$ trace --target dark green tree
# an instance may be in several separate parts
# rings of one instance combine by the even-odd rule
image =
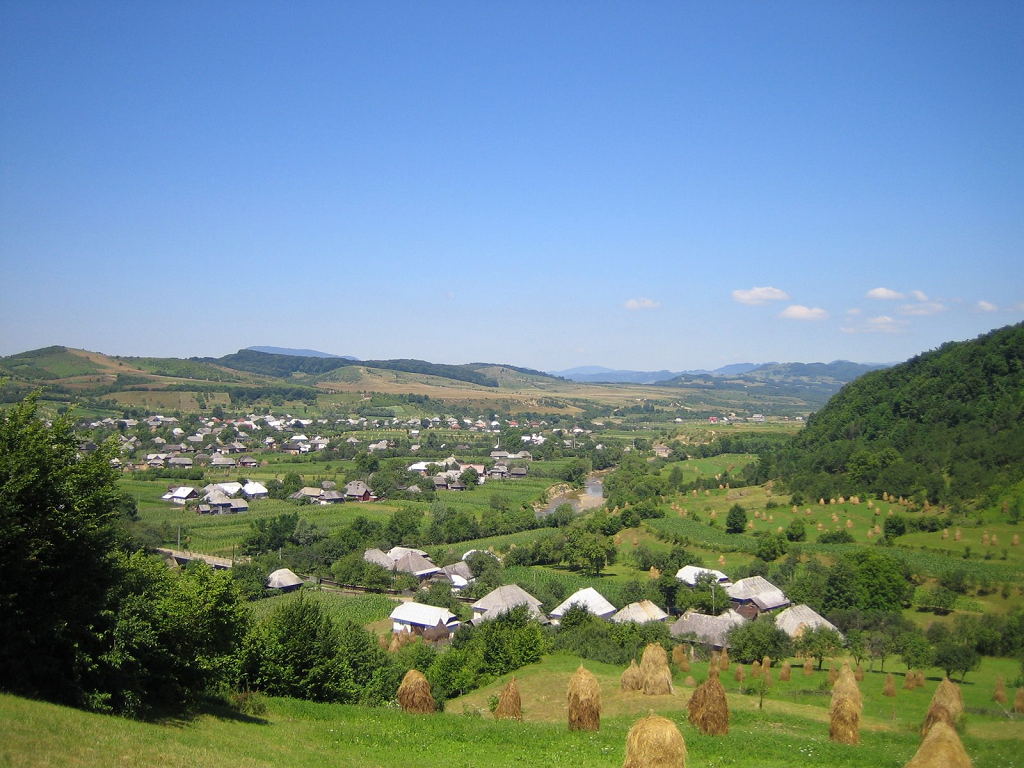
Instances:
[[[732,506],[727,513],[726,522],[726,532],[735,534],[744,532],[747,525],[747,514],[743,507],[737,503]]]

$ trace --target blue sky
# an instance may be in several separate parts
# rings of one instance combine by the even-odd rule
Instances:
[[[6,2],[0,12],[0,355],[57,343],[115,354],[219,355],[257,344],[314,348],[364,358],[415,357],[441,362],[498,361],[550,370],[582,365],[677,370],[746,361],[893,361],[1024,318],[1024,4],[1015,3],[642,3]]]

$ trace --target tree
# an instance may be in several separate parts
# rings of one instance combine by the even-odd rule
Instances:
[[[951,677],[954,672],[958,671],[962,672],[961,683],[968,672],[980,666],[981,658],[977,651],[972,647],[966,644],[956,642],[950,639],[940,643],[935,649],[933,665],[938,668],[944,670],[947,676]]]
[[[35,393],[8,410],[0,411],[0,572],[5,576],[0,601],[0,677],[6,690],[74,705],[102,704],[94,698],[99,682],[91,677],[100,649],[100,630],[109,621],[105,616],[109,591],[118,578],[114,555],[118,492],[115,473],[108,462],[116,455],[111,443],[101,445],[96,451],[80,455],[69,412],[48,423],[38,416]]]
[[[803,656],[817,659],[819,671],[822,667],[824,658],[837,656],[843,647],[842,637],[836,631],[825,626],[818,626],[806,630],[798,637],[794,644],[795,650]]]
[[[746,622],[729,631],[728,637],[732,655],[743,662],[751,662],[766,655],[773,659],[783,658],[790,655],[790,639],[786,633],[776,627],[773,617],[765,615],[752,622]]]
[[[806,538],[806,533],[805,526],[802,520],[798,518],[794,518],[785,530],[785,535],[788,541],[793,542],[803,542]]]
[[[743,507],[737,503],[732,506],[727,513],[726,522],[726,532],[734,534],[741,533],[745,531],[747,523],[747,514]]]
[[[785,554],[788,548],[787,542],[785,536],[778,534],[767,534],[761,536],[759,542],[756,552],[756,557],[765,562],[772,562]]]
[[[904,633],[897,637],[895,643],[895,648],[900,655],[900,659],[906,666],[908,671],[915,668],[921,668],[931,666],[934,658],[934,650],[931,644],[920,630],[915,630]]]

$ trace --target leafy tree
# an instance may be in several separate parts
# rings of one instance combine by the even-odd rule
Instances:
[[[930,642],[918,629],[901,634],[895,641],[895,647],[899,654],[902,662],[906,665],[907,669],[921,668],[931,666],[934,658],[935,652]]]
[[[732,506],[727,513],[726,522],[726,532],[735,534],[744,532],[747,524],[747,514],[743,507],[737,503]]]
[[[774,618],[768,615],[759,617],[756,621],[746,622],[729,631],[728,636],[732,655],[746,664],[766,655],[773,659],[779,659],[790,655],[790,639],[786,633],[776,627]]]
[[[843,647],[842,637],[836,631],[824,626],[818,626],[804,631],[794,643],[795,650],[803,656],[817,659],[819,671],[822,667],[824,658],[831,658],[839,654]]]
[[[796,518],[785,528],[785,535],[787,540],[791,542],[801,542],[806,540],[806,534],[805,525],[801,519]]]
[[[952,640],[947,640],[940,643],[935,649],[933,665],[945,671],[946,675],[951,677],[954,672],[961,671],[961,683],[968,672],[980,666],[981,658],[977,651],[967,643],[959,643]]]
[[[760,537],[756,553],[756,557],[765,562],[771,562],[783,556],[787,550],[787,542],[785,536],[778,534],[768,534]]]
[[[0,680],[6,690],[68,704],[103,706],[95,694],[100,683],[92,674],[101,649],[100,631],[107,623],[108,593],[119,577],[114,556],[118,493],[115,473],[109,463],[115,454],[112,444],[101,445],[97,451],[80,455],[69,412],[48,423],[38,416],[37,395],[31,395],[22,402],[0,413],[0,573],[4,573],[4,586],[0,598]]]

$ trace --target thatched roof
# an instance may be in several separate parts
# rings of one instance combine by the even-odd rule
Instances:
[[[584,608],[590,613],[601,618],[609,618],[616,612],[616,608],[606,599],[592,587],[587,587],[576,592],[551,611],[551,618],[560,619],[571,606],[578,605]]]
[[[517,585],[513,584],[498,587],[471,605],[475,612],[484,612],[493,608],[503,608],[508,609],[521,604],[526,604],[539,607],[541,602]]]
[[[364,561],[379,565],[389,570],[393,569],[396,562],[385,553],[379,549],[373,548],[365,551],[363,557]]]
[[[765,611],[784,606],[789,604],[789,600],[780,589],[760,576],[753,576],[738,581],[725,587],[726,591],[733,601],[745,603],[754,603],[760,610]]]
[[[837,627],[806,605],[796,605],[787,608],[775,616],[776,626],[794,639],[802,635],[805,630],[822,627],[839,632]]]
[[[620,610],[611,617],[612,621],[618,623],[634,622],[637,623],[644,623],[656,621],[664,621],[669,615],[648,599],[642,601],[631,603]]]
[[[270,573],[267,583],[267,588],[274,589],[283,589],[297,587],[304,583],[302,579],[289,569],[283,568]]]
[[[699,642],[718,648],[729,647],[727,640],[727,632],[734,627],[743,624],[746,620],[737,611],[730,610],[719,616],[711,616],[694,612],[687,612],[674,623],[670,629],[670,634],[674,637],[681,638],[689,634],[694,634]]]
[[[394,568],[397,571],[411,574],[418,577],[428,576],[442,570],[433,563],[421,555],[411,552],[402,557],[395,563]]]
[[[439,622],[450,628],[458,627],[459,619],[452,613],[444,608],[413,602],[402,603],[393,610],[390,616],[393,622],[427,628],[436,627]]]

